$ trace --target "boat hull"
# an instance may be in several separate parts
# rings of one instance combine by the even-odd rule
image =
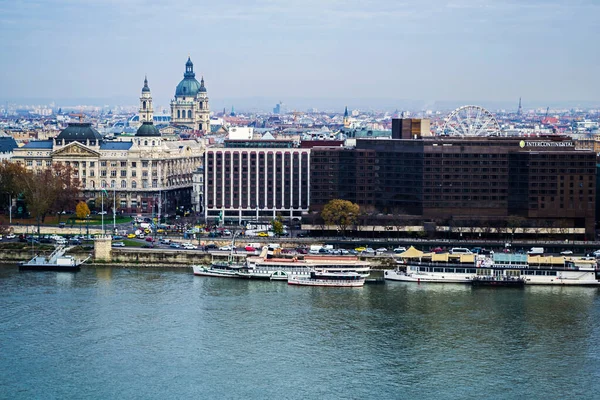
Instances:
[[[288,285],[309,286],[334,287],[360,287],[364,286],[365,280],[349,281],[339,281],[325,280],[305,278],[294,278],[290,277],[288,280]]]
[[[42,265],[38,264],[34,265],[26,264],[22,264],[18,266],[20,271],[42,271],[65,272],[77,272],[81,270],[80,265],[71,265],[67,266],[53,265]]]
[[[223,278],[239,278],[241,277],[236,271],[224,270],[203,267],[201,266],[193,266],[193,274],[196,276],[220,277]]]

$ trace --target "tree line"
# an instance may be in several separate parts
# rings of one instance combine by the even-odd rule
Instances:
[[[81,193],[81,181],[74,176],[72,166],[61,163],[54,163],[48,168],[31,170],[26,168],[21,164],[4,161],[0,164],[0,196],[3,196],[2,209],[7,210],[12,206],[13,200],[18,199],[22,201],[30,215],[35,219],[38,226],[38,235],[40,230],[40,225],[48,215],[58,213],[60,220],[60,212],[74,208]]]

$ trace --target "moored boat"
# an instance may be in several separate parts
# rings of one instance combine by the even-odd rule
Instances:
[[[292,276],[288,277],[288,285],[313,286],[342,287],[362,287],[365,282],[365,277],[358,273],[354,272],[333,272],[311,271],[310,276],[306,277]]]
[[[209,266],[199,265],[192,265],[194,275],[199,276],[221,277],[226,278],[237,278],[241,277],[240,272],[247,268],[245,264],[235,264],[227,262],[212,262]]]
[[[523,284],[530,285],[600,285],[599,270],[595,259],[586,257],[542,256],[533,256],[525,254],[507,254],[501,253],[495,254],[491,257],[470,255],[462,255],[458,256],[446,254],[423,253],[415,257],[404,260],[404,264],[392,271],[386,271],[384,277],[388,280],[423,283],[470,283],[476,285],[500,286],[519,285]]]
[[[48,257],[37,255],[30,260],[19,264],[19,270],[24,271],[46,271],[69,272],[75,272],[80,271],[81,265],[87,261],[91,256],[91,255],[84,259],[76,259],[72,256],[65,254],[68,249],[64,246],[58,246],[50,256]]]

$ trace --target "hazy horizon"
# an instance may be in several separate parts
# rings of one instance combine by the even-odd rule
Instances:
[[[184,72],[184,64],[190,54],[198,80],[204,75],[212,110],[255,107],[268,110],[281,100],[291,109],[320,108],[400,108],[406,103],[425,109],[430,104],[495,104],[516,109],[521,96],[524,109],[564,104],[568,107],[600,105],[600,81],[597,76],[600,54],[594,47],[600,37],[598,23],[600,4],[592,0],[508,1],[480,0],[433,1],[426,5],[414,0],[398,3],[380,0],[311,0],[279,2],[272,0],[246,2],[227,0],[217,3],[185,0],[167,4],[156,0],[37,0],[25,3],[0,0],[0,49],[6,56],[0,67],[0,101],[16,102],[20,99],[49,99],[59,104],[67,100],[89,99],[104,103],[103,99],[121,99],[120,104],[136,105],[146,73],[155,104],[167,107]]]

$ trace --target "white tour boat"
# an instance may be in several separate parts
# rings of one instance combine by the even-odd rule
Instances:
[[[384,278],[390,280],[410,282],[457,283],[474,283],[479,285],[496,281],[500,287],[502,282],[522,281],[526,285],[600,285],[600,279],[599,272],[595,258],[582,257],[546,256],[534,256],[523,254],[498,253],[490,257],[471,255],[459,255],[424,253],[418,257],[406,258],[395,271],[385,271]]]
[[[304,277],[309,277],[312,271],[335,272],[355,272],[367,279],[371,271],[371,264],[367,261],[363,261],[354,256],[319,256],[303,255],[292,257],[284,257],[278,256],[277,251],[270,255],[264,248],[262,254],[256,257],[252,256],[248,257],[248,269],[242,272],[241,275],[245,275],[250,278],[256,279],[287,280],[289,276]]]

